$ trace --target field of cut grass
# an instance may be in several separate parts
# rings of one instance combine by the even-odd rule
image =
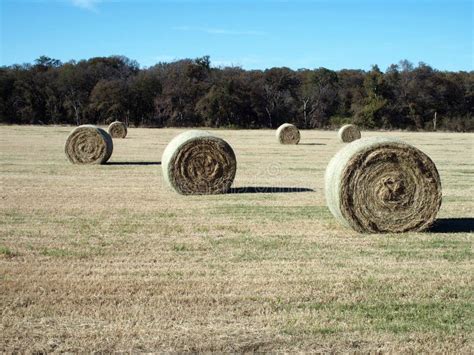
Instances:
[[[336,132],[303,131],[300,146],[277,145],[273,130],[216,130],[217,134],[232,144],[239,163],[232,193],[214,196],[180,196],[163,184],[160,162],[165,145],[182,129],[130,129],[127,139],[114,141],[114,152],[109,164],[98,166],[75,166],[68,162],[62,149],[70,127],[1,126],[0,131],[0,351],[7,351],[230,351],[369,351],[473,353],[474,292],[473,241],[474,219],[474,134],[381,132],[363,132],[363,136],[399,136],[431,156],[441,175],[444,196],[438,223],[430,232],[395,235],[361,235],[339,226],[325,206],[323,173],[331,156],[344,145],[336,140]]]

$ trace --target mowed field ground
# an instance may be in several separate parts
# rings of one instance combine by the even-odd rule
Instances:
[[[239,164],[231,194],[208,196],[180,196],[163,184],[160,162],[165,145],[183,129],[130,129],[126,139],[114,141],[114,152],[109,164],[98,166],[74,166],[64,157],[64,143],[71,127],[1,126],[0,131],[0,301],[1,311],[0,350],[5,351],[277,351],[422,351],[473,352],[474,289],[473,245],[474,203],[474,134],[363,132],[363,136],[397,136],[421,149],[433,159],[441,175],[444,196],[438,224],[428,233],[361,235],[339,226],[325,206],[323,173],[332,155],[344,145],[336,140],[336,131],[303,131],[300,146],[279,145],[272,130],[215,130],[233,146]]]

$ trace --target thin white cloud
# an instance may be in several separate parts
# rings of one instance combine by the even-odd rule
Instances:
[[[140,62],[144,67],[148,67],[153,66],[159,63],[169,63],[177,61],[184,58],[182,58],[178,57],[178,56],[166,54],[157,54],[159,55],[149,56],[145,57],[147,58],[143,58]]]
[[[267,34],[261,31],[249,30],[241,31],[243,30],[231,30],[219,28],[201,27],[179,26],[175,26],[177,27],[172,27],[173,30],[187,32],[200,32],[215,35],[230,35],[259,36],[263,36]]]
[[[263,59],[257,56],[245,56],[243,57],[230,59],[222,58],[218,58],[213,60],[211,56],[211,65],[214,67],[233,67],[254,68],[259,67],[263,63]]]
[[[80,8],[91,11],[97,11],[97,5],[103,0],[70,0],[70,1],[72,4],[73,5]]]
[[[230,60],[212,60],[211,64],[212,64],[213,67],[234,67],[241,66],[240,61]]]
[[[245,56],[233,58],[217,57],[214,59],[211,55],[211,67],[235,67],[254,68],[261,67],[264,62],[263,58],[258,56],[252,55],[250,56]],[[197,54],[186,57],[166,54],[158,54],[160,55],[150,56],[140,62],[146,67],[152,66],[160,62],[164,63],[168,63],[177,61],[186,58],[192,58],[201,56]]]
[[[156,56],[152,59],[156,62],[171,62],[179,60],[176,56],[168,55],[159,55],[157,56]]]

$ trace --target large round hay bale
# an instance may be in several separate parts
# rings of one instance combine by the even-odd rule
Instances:
[[[388,232],[422,231],[433,224],[441,204],[442,197],[440,177],[435,165],[428,156],[416,148],[400,140],[376,137],[357,140],[344,147],[332,159],[327,167],[325,175],[325,191],[327,203],[330,210],[339,222],[359,232],[383,233]]]
[[[113,121],[108,127],[108,131],[111,137],[114,138],[125,138],[127,134],[127,127],[123,122],[117,121]]]
[[[227,142],[205,131],[191,130],[180,134],[173,139],[171,141],[164,150],[161,162],[165,181],[180,194],[189,195],[196,194],[200,195],[207,194],[215,194],[227,192],[231,186],[235,176],[236,170],[236,158],[233,150]]]
[[[102,164],[108,161],[113,151],[113,141],[109,134],[104,130],[93,125],[82,125],[75,128],[69,135],[66,141],[65,150],[66,155],[71,162],[75,164]]]
[[[292,124],[286,123],[278,127],[277,131],[276,132],[276,136],[280,144],[298,144],[300,140],[300,133],[297,127]]]
[[[338,136],[340,141],[344,143],[348,143],[361,138],[361,134],[359,129],[356,125],[350,124],[346,124],[341,127],[338,132]]]

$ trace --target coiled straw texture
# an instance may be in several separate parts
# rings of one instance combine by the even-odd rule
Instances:
[[[287,123],[283,124],[277,129],[276,134],[277,140],[282,144],[298,144],[300,140],[300,133],[297,127],[291,124]]]
[[[117,121],[113,121],[108,127],[108,131],[111,137],[114,138],[125,138],[127,135],[127,127],[123,122]]]
[[[113,144],[112,139],[106,131],[93,125],[82,125],[75,128],[69,135],[65,144],[65,152],[68,159],[75,164],[102,164],[108,161],[113,151]]]
[[[392,233],[412,231],[421,231],[430,227],[434,222],[442,201],[441,181],[435,165],[428,156],[416,148],[400,140],[376,137],[354,141],[339,151],[331,160],[326,170],[325,177],[325,191],[328,207],[337,220],[344,225],[350,227],[359,232],[376,233]]]
[[[350,124],[346,124],[348,125],[344,125],[339,129],[338,134],[339,140],[344,143],[348,143],[361,138],[361,133],[359,129],[356,125]]]
[[[218,194],[227,192],[230,188],[235,177],[237,164],[234,152],[229,144],[225,141],[205,131],[191,130],[180,134],[173,139],[166,147],[162,157],[162,166],[164,179],[168,184],[180,194],[189,195]]]

